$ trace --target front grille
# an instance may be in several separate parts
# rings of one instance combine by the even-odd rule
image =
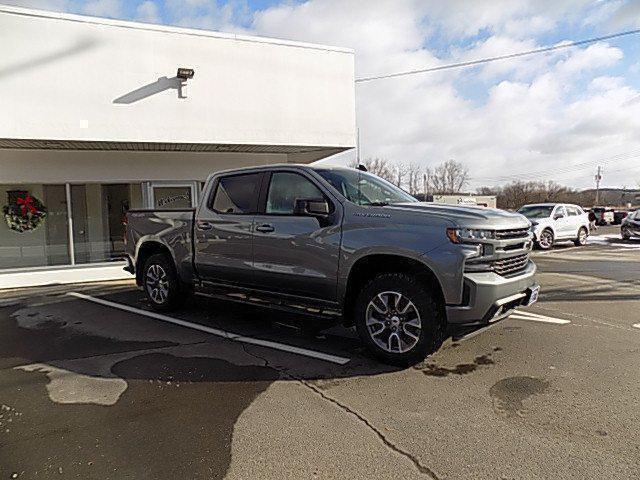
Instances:
[[[519,228],[517,229],[497,230],[495,233],[496,239],[502,240],[503,239],[528,238],[530,230],[529,228]]]
[[[528,263],[529,259],[529,254],[525,254],[517,256],[494,261],[491,265],[493,270],[500,275],[505,276],[514,274],[519,272],[525,269]]]

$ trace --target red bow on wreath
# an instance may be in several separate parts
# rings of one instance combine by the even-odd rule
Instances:
[[[22,216],[26,218],[28,210],[31,214],[36,214],[38,211],[33,204],[35,199],[28,194],[25,198],[19,197],[17,199],[17,203],[20,207],[22,212]]]

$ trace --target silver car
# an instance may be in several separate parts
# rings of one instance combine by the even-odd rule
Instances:
[[[621,236],[623,240],[628,240],[633,237],[640,238],[640,208],[631,213],[626,217],[622,220],[621,227]]]

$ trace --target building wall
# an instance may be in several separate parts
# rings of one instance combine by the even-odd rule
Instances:
[[[4,113],[0,117],[0,139],[46,139],[96,141],[317,146],[351,148],[355,146],[354,53],[347,49],[152,25],[42,12],[0,5],[0,102]],[[188,81],[187,98],[180,98],[176,73],[178,67],[195,68],[195,78]]]
[[[82,151],[46,150],[24,150],[0,149],[0,183],[42,183],[97,182],[106,183],[161,180],[205,180],[209,174],[219,170],[276,163],[288,163],[289,157],[285,154],[214,153],[172,152]]]

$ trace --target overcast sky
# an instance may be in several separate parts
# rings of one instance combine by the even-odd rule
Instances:
[[[553,180],[575,187],[591,187],[598,163],[604,167],[604,186],[638,187],[640,180],[640,35],[633,35],[586,46],[466,68],[358,84],[356,88],[358,121],[362,157],[383,157],[392,162],[417,163],[433,166],[450,158],[467,164],[473,178],[471,186],[500,184],[513,179]],[[365,77],[499,55],[640,28],[640,0],[313,0],[305,1],[241,0],[0,0],[4,3],[108,17],[244,33],[350,47],[356,50],[356,77]],[[330,160],[344,163],[355,155],[351,152]]]

